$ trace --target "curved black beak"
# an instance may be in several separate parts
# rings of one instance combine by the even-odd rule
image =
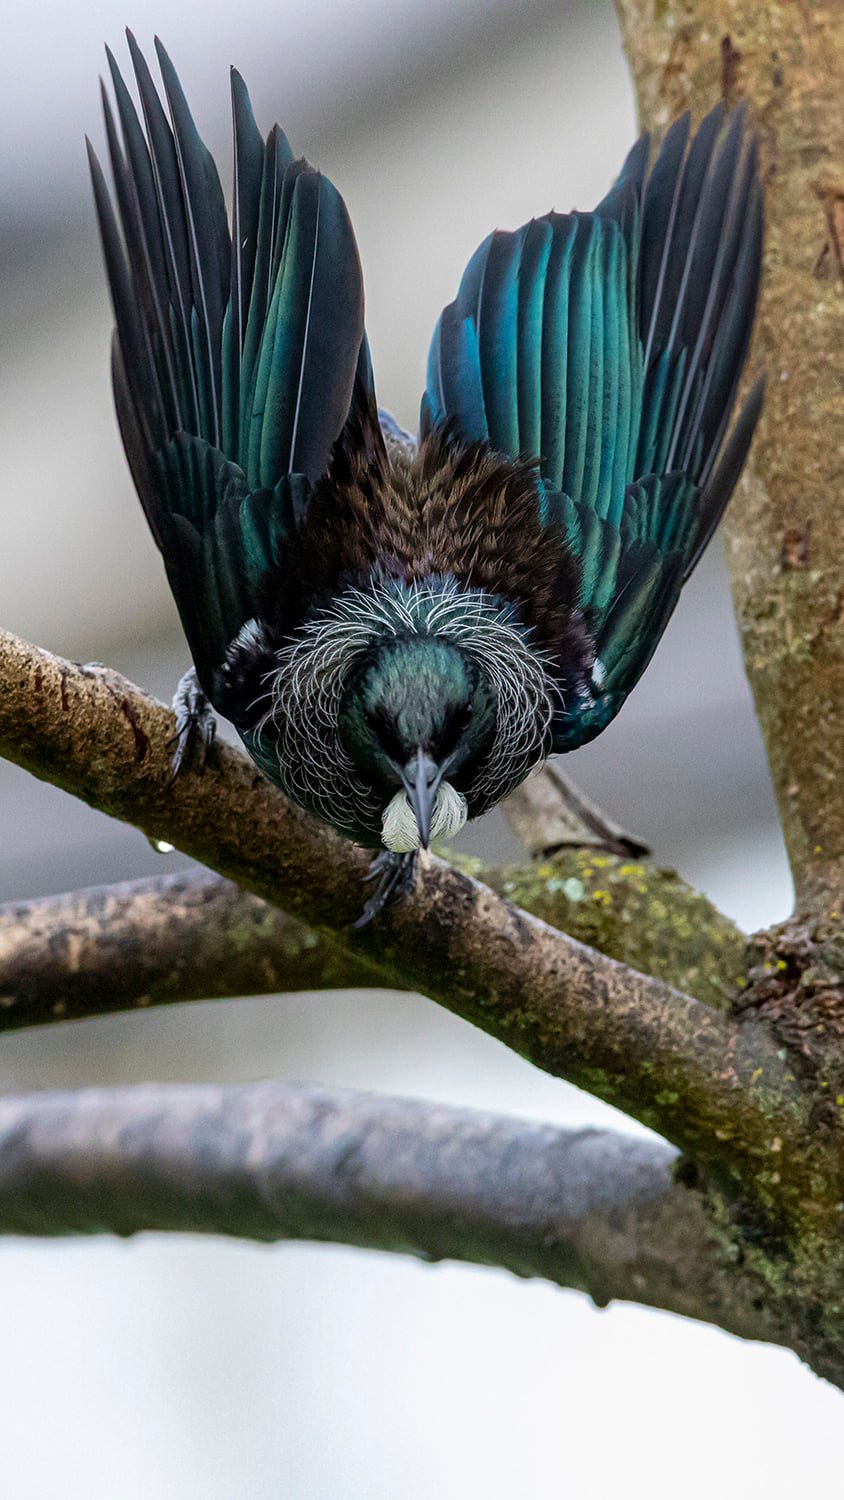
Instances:
[[[407,764],[402,773],[403,784],[415,816],[422,848],[427,849],[429,844],[432,819],[442,774],[441,770],[420,746],[415,754]]]

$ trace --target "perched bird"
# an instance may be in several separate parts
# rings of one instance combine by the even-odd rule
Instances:
[[[728,430],[754,320],[764,214],[755,143],[742,110],[713,109],[692,137],[688,115],[674,122],[649,173],[647,135],[633,147],[613,188],[593,212],[549,213],[512,232],[495,231],[477,249],[433,335],[418,441],[378,410],[366,337],[361,267],[346,206],[331,182],[294,154],[278,125],[262,140],[240,75],[231,73],[235,163],[230,227],[217,170],[198,134],[170,59],[157,41],[166,110],[132,35],[128,36],[144,125],[110,53],[117,119],[103,91],[114,202],[91,150],[94,191],[114,310],[113,381],[118,418],[131,472],[166,569],[195,664],[177,692],[177,771],[194,734],[210,746],[214,723],[208,703],[232,721],[258,767],[302,807],[368,848],[384,845],[367,919],[408,883],[416,850],[495,805],[546,755],[582,746],[608,725],[641,675],[738,479],[762,404],[760,381]]]

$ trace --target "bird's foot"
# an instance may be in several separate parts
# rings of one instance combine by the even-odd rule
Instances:
[[[399,853],[384,849],[372,861],[365,882],[377,881],[375,891],[366,903],[361,915],[353,925],[355,930],[359,930],[366,926],[386,908],[400,901],[408,894],[413,882],[417,859],[417,852]]]
[[[186,756],[193,745],[200,745],[199,775],[203,774],[216,736],[216,720],[207,698],[197,679],[195,668],[191,668],[180,679],[172,703],[176,718],[176,731],[166,747],[172,750],[171,766],[168,788],[173,786],[183,766]]]

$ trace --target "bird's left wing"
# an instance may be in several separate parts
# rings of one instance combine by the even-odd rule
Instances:
[[[167,112],[136,42],[129,36],[144,125],[113,58],[109,55],[119,127],[103,90],[108,147],[114,182],[114,205],[90,146],[94,192],[116,322],[112,364],[116,407],[130,468],[177,603],[200,681],[224,712],[237,716],[221,698],[219,670],[230,643],[255,614],[263,579],[283,561],[284,551],[348,417],[355,383],[375,404],[364,334],[362,277],[354,236],[343,200],[328,179],[294,156],[278,125],[264,142],[258,131],[243,80],[232,71],[234,174],[231,230],[214,161],[200,139],[171,61],[157,41]]]
[[[580,591],[571,606],[582,609],[595,645],[593,682],[556,718],[555,749],[573,748],[591,738],[614,716],[650,659],[688,575],[702,552],[737,480],[761,406],[761,386],[754,391],[725,445],[724,440],[748,344],[759,279],[762,220],[755,148],[740,110],[725,124],[721,106],[705,120],[690,145],[688,116],[673,126],[648,177],[648,137],[635,145],[614,188],[593,213],[548,214],[512,232],[495,232],[482,243],[464,272],[457,297],[441,314],[431,347],[421,426],[444,422],[464,441],[483,441],[505,456],[537,460],[542,522],[561,529],[562,541],[579,565]]]

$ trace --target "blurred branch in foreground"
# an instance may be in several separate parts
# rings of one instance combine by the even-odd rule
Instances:
[[[779,1341],[784,1332],[764,1309],[753,1274],[739,1276],[710,1230],[703,1194],[675,1176],[676,1153],[664,1144],[595,1129],[573,1130],[405,1100],[266,1083],[236,1087],[147,1085],[0,1099],[0,1233],[50,1235],[108,1232],[126,1235],[148,1230],[219,1233],[260,1240],[322,1240],[494,1266],[584,1291],[601,1305],[615,1299],[641,1302],[712,1322],[742,1336]]]

